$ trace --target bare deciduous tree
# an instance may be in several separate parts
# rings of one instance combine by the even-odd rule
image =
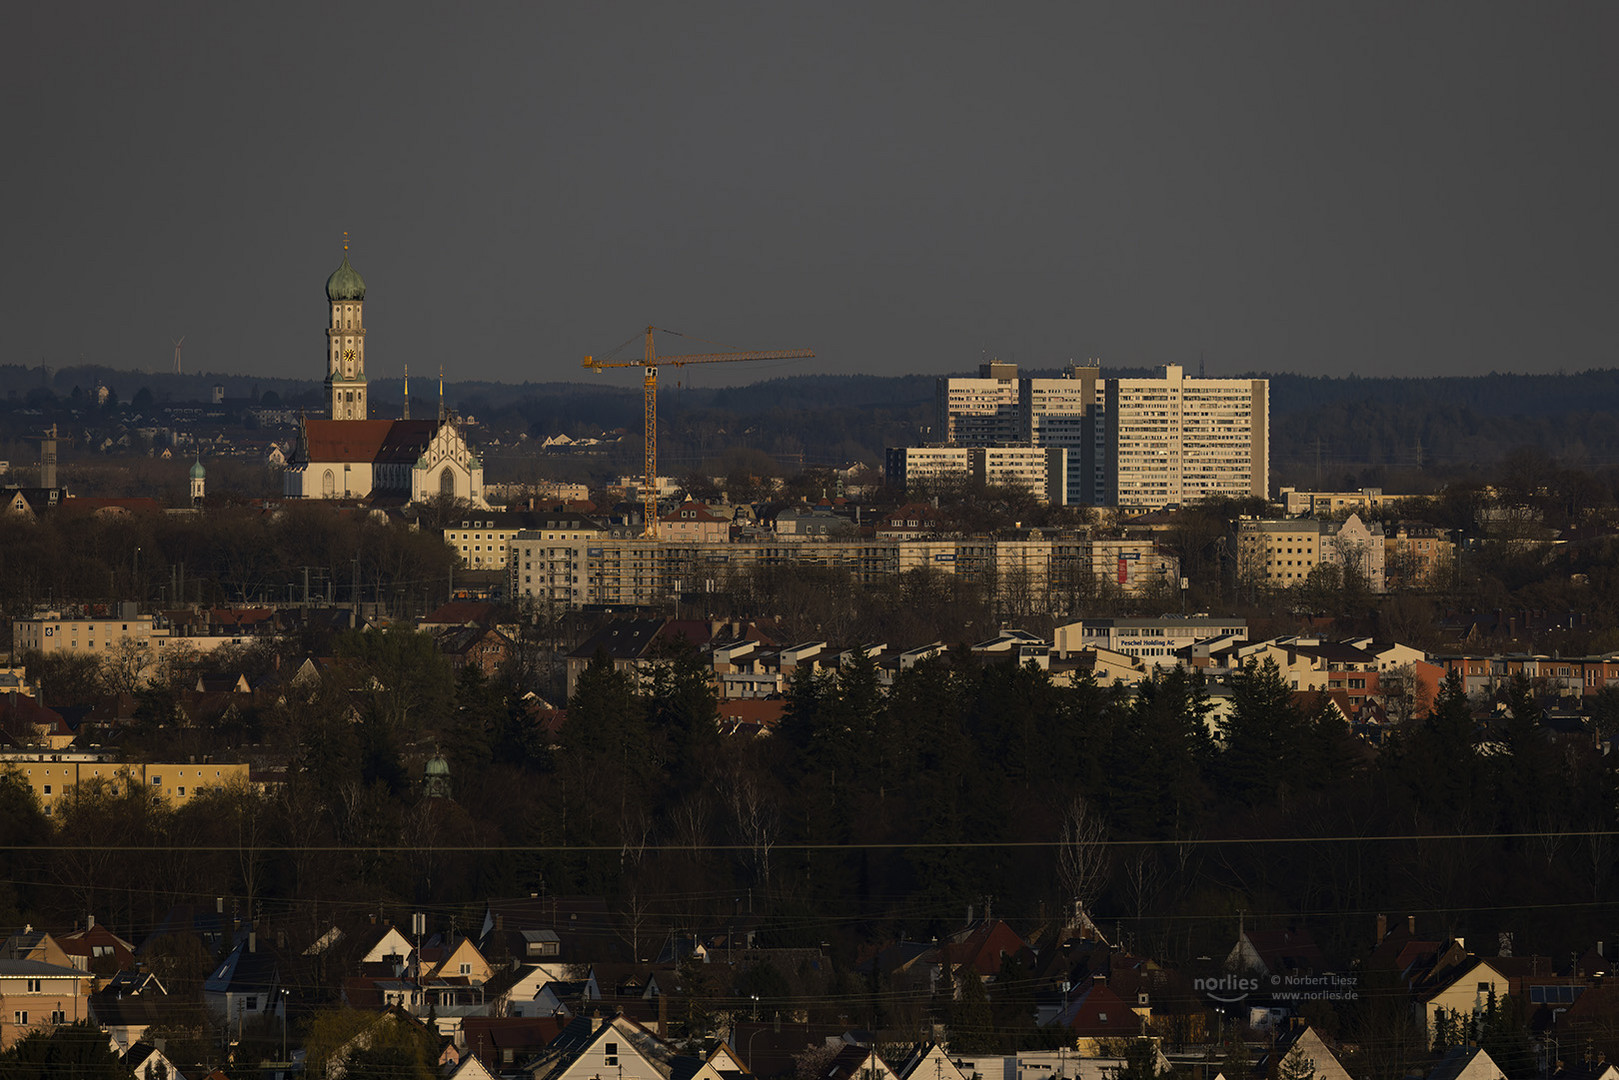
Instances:
[[[1078,919],[1107,878],[1109,865],[1105,825],[1100,815],[1093,810],[1082,796],[1076,796],[1064,811],[1058,855],[1058,874],[1067,899],[1073,906],[1074,917]]]

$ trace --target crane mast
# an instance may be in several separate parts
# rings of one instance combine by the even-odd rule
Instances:
[[[653,334],[656,328],[648,325],[645,330],[643,358],[635,361],[602,360],[589,355],[583,359],[582,366],[601,372],[606,368],[643,367],[644,419],[644,475],[642,495],[645,520],[644,536],[655,539],[658,535],[657,500],[657,373],[660,366],[682,366],[701,363],[813,358],[813,351],[805,349],[753,351],[730,351],[659,356],[656,352]]]

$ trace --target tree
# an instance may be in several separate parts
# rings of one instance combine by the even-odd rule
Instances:
[[[1250,806],[1275,799],[1285,788],[1299,786],[1305,722],[1275,661],[1268,657],[1261,664],[1250,660],[1231,676],[1232,709],[1222,723],[1224,741],[1219,770],[1223,791],[1237,801]]]
[[[1159,1067],[1159,1052],[1153,1040],[1146,1038],[1131,1039],[1124,1047],[1122,1053],[1123,1063],[1113,1069],[1112,1080],[1155,1080],[1164,1074]]]
[[[1083,916],[1088,918],[1088,906],[1107,879],[1109,867],[1105,825],[1099,814],[1094,812],[1082,796],[1075,796],[1064,811],[1061,837],[1058,852],[1058,873],[1064,892],[1064,900],[1072,905],[1072,917],[1077,920]]]
[[[1316,1072],[1314,1061],[1303,1053],[1300,1047],[1294,1045],[1278,1064],[1277,1080],[1315,1080]]]
[[[72,1077],[76,1080],[126,1080],[134,1075],[111,1047],[108,1037],[94,1021],[82,1020],[45,1030],[31,1031],[0,1056],[0,1073],[9,1076]]]
[[[971,1052],[989,1049],[995,1045],[996,1040],[990,1003],[981,978],[970,965],[962,968],[956,977],[960,987],[959,995],[949,1008],[949,1042],[952,1052]]]
[[[351,632],[338,641],[338,655],[354,661],[359,677],[358,690],[369,698],[372,714],[381,722],[389,736],[411,737],[426,723],[441,725],[450,712],[453,695],[453,680],[449,665],[429,634],[391,631],[385,633]]]

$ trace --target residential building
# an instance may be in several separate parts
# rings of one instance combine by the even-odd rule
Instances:
[[[1381,525],[1367,525],[1354,513],[1342,523],[1316,519],[1244,520],[1238,523],[1237,535],[1239,583],[1268,588],[1287,588],[1303,584],[1318,565],[1336,565],[1345,575],[1353,574],[1374,593],[1385,590],[1385,546]]]
[[[564,511],[488,511],[446,526],[443,531],[444,541],[459,554],[463,566],[472,569],[508,570],[510,566],[510,547],[519,533],[539,533],[554,539],[559,535],[571,538],[594,536],[601,532],[601,524],[581,514]]]
[[[688,499],[668,514],[659,515],[659,538],[672,542],[722,543],[730,539],[730,522],[718,516],[704,503]]]
[[[1210,498],[1268,498],[1268,379],[1211,379],[1187,377],[1180,365],[1166,365],[1158,378],[1107,380],[1105,386],[1107,503],[1144,510],[1190,504]]]
[[[535,1080],[592,1080],[610,1076],[624,1080],[665,1080],[669,1075],[673,1052],[649,1030],[621,1015],[607,1019],[596,1017],[580,1017],[571,1022],[535,1061],[523,1066],[522,1071]]]
[[[39,612],[32,618],[13,621],[13,656],[29,650],[48,654],[65,653],[90,656],[129,664],[132,672],[141,682],[148,678],[164,655],[181,649],[204,654],[230,644],[245,644],[251,637],[242,633],[214,633],[188,634],[176,632],[189,627],[165,616],[135,615],[133,602],[120,605],[124,612],[116,617],[63,615],[60,611]],[[232,629],[246,629],[239,625]]]
[[[1100,377],[1100,367],[1070,365],[1063,378],[1048,379],[1028,378],[1020,383],[1020,420],[1022,437],[1030,446],[1068,449],[1066,503],[1073,505],[1102,505],[1108,502],[1107,475],[1107,425],[1104,381]]]
[[[887,473],[891,485],[910,491],[919,486],[949,482],[964,483],[969,480],[986,485],[1020,488],[1033,492],[1040,501],[1061,505],[1069,500],[1068,450],[1058,447],[1015,445],[938,446],[891,448],[886,449]]]
[[[150,647],[154,634],[154,617],[150,615],[136,615],[131,611],[117,618],[65,618],[57,612],[45,613],[31,619],[19,619],[13,622],[13,652],[35,651],[46,654],[66,652],[104,654],[118,644],[128,641],[142,647]]]
[[[986,485],[1023,489],[1033,492],[1041,502],[1064,506],[1069,499],[1068,451],[1060,447],[987,446],[972,448],[970,458],[973,479]]]
[[[92,979],[89,973],[70,966],[25,959],[0,959],[0,1052],[8,1049],[27,1034],[87,1018]]]
[[[107,783],[116,791],[122,785],[136,785],[149,790],[176,806],[207,792],[249,782],[249,766],[244,763],[208,762],[174,762],[128,763],[117,761],[111,755],[81,751],[33,753],[12,751],[0,753],[0,770],[9,770],[28,785],[38,799],[43,812],[49,817],[65,800],[72,798],[81,784]]]
[[[831,537],[853,535],[856,531],[856,527],[850,518],[834,512],[829,505],[791,507],[781,511],[775,518],[775,534],[779,539],[792,540],[825,539]]]
[[[512,576],[511,597],[550,598],[565,605],[644,606],[674,603],[678,597],[723,589],[729,576],[763,566],[818,566],[845,570],[859,583],[869,585],[924,567],[989,585],[1008,614],[1067,610],[1104,590],[1133,595],[1172,589],[1179,579],[1179,561],[1150,540],[1094,538],[1084,535],[1027,532],[1008,537],[978,537],[902,540],[848,539],[762,540],[715,544],[678,544],[634,538],[557,542],[552,573],[565,579],[542,577],[526,554]]]
[[[937,412],[935,440],[951,445],[991,445],[1017,442],[1020,438],[1018,369],[1016,364],[993,361],[980,366],[978,378],[952,377],[939,379],[937,383]]]
[[[1018,378],[1015,364],[984,365],[979,378],[939,379],[937,440],[947,447],[1025,447],[1069,450],[1060,502],[1151,510],[1214,498],[1268,497],[1269,380],[1189,377],[1180,365],[1165,365],[1155,378],[1102,379],[1098,365],[1070,365],[1063,378]],[[920,457],[898,460],[890,450],[889,475],[893,483],[925,478],[930,462]],[[934,467],[943,471],[944,459],[936,454]]]
[[[1384,564],[1388,588],[1428,589],[1440,587],[1454,566],[1455,546],[1444,530],[1430,524],[1418,522],[1401,522],[1385,529],[1384,542]]]
[[[963,483],[972,474],[972,463],[969,448],[965,446],[930,446],[890,447],[885,450],[885,472],[890,485],[900,490],[909,491],[916,487],[945,482]]]
[[[508,595],[513,598],[524,596],[544,602],[576,607],[584,602],[583,554],[600,541],[605,532],[600,524],[583,515],[559,514],[546,516],[536,528],[521,530],[508,541],[516,557],[508,561],[510,584]]]
[[[1288,516],[1334,516],[1345,511],[1366,512],[1394,506],[1406,500],[1421,497],[1413,495],[1390,495],[1375,487],[1367,487],[1355,491],[1333,492],[1301,491],[1292,487],[1282,487],[1277,498]]]

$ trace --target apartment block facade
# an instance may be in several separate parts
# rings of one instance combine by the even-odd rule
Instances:
[[[937,416],[934,442],[963,445],[989,445],[1019,441],[1019,387],[1016,364],[994,361],[980,366],[979,378],[955,377],[939,379],[937,385]]]
[[[1179,365],[1167,365],[1159,378],[1107,380],[1105,410],[1108,424],[1106,473],[1109,504],[1147,510],[1194,503],[1209,498],[1268,497],[1268,380],[1188,378]]]
[[[1179,561],[1149,540],[1093,538],[1081,535],[1030,535],[907,540],[831,539],[740,541],[722,544],[675,543],[637,538],[542,541],[521,535],[515,541],[520,557],[510,572],[510,595],[572,607],[593,606],[616,607],[668,605],[681,597],[725,590],[732,575],[760,567],[829,567],[842,569],[861,585],[877,585],[903,573],[928,568],[992,586],[999,603],[1012,612],[1070,610],[1076,603],[1104,592],[1137,595],[1173,589],[1179,579]],[[525,551],[530,542],[536,547],[533,560]]]
[[[1067,449],[1064,503],[1153,510],[1216,498],[1268,497],[1269,409],[1268,380],[1191,378],[1180,365],[1165,365],[1154,378],[1103,379],[1097,365],[1071,365],[1063,378],[1017,378],[1015,365],[986,365],[979,379],[939,379],[939,430],[948,446],[1020,446]]]
[[[31,788],[46,816],[51,816],[63,802],[72,798],[82,784],[106,783],[115,793],[120,785],[147,789],[175,806],[212,790],[249,783],[249,766],[244,763],[209,762],[125,763],[99,753],[66,751],[51,753],[10,752],[0,756],[0,770],[9,770]]]
[[[1237,524],[1238,578],[1244,584],[1273,588],[1287,588],[1303,584],[1318,565],[1337,565],[1347,572],[1355,572],[1373,592],[1385,591],[1385,539],[1381,526],[1364,524],[1357,514],[1340,523],[1315,519],[1243,520]]]
[[[1069,500],[1069,452],[1064,449],[1012,444],[991,446],[937,446],[888,448],[886,452],[886,473],[889,484],[908,491],[937,482],[972,480],[989,485],[1022,488],[1031,492],[1043,502],[1066,506]]]

